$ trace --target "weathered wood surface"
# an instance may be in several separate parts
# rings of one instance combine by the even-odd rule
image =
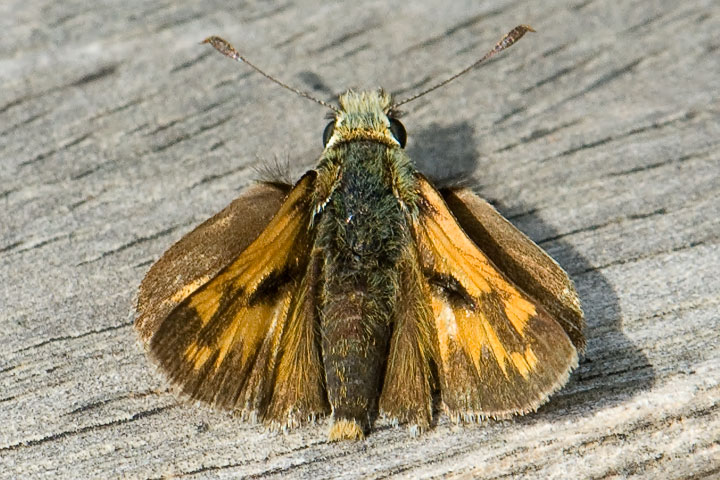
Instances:
[[[549,478],[699,478],[720,476],[720,274],[720,49],[720,3],[712,2],[578,0],[569,2],[317,2],[64,2],[7,0],[0,3],[0,273],[0,466],[0,477],[131,478],[183,477],[336,478],[372,477]],[[179,237],[232,200],[254,177],[257,164],[287,158],[295,175],[312,166],[320,151],[325,112],[197,43],[209,34],[222,34],[270,72],[326,99],[350,86],[379,86],[406,95],[468,64],[517,23],[529,23],[538,30],[489,65],[406,107],[410,153],[424,170],[439,175],[468,172],[479,191],[558,260],[577,283],[588,319],[587,355],[567,386],[535,414],[507,421],[457,428],[440,415],[434,429],[416,438],[382,422],[364,443],[328,444],[324,423],[278,435],[219,412],[176,401],[147,361],[131,327],[136,288],[151,263]]]

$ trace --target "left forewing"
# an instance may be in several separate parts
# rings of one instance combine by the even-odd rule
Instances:
[[[443,403],[449,414],[456,419],[472,419],[482,417],[504,417],[534,410],[567,381],[570,370],[577,365],[577,351],[563,328],[541,305],[511,282],[468,237],[458,224],[441,196],[427,180],[421,177],[419,214],[412,224],[422,270],[427,282],[437,339],[437,363]]]
[[[293,424],[298,420],[322,413],[327,410],[316,332],[316,305],[317,261],[310,251],[312,233],[309,228],[311,211],[310,200],[314,175],[308,174],[298,182],[262,233],[233,261],[202,286],[184,295],[167,315],[147,323],[154,328],[146,333],[148,352],[172,382],[187,396],[223,408],[240,410],[280,424]]]

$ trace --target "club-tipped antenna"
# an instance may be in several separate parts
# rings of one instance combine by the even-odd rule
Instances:
[[[218,36],[212,36],[205,39],[202,43],[208,43],[221,53],[237,61],[244,63],[268,79],[284,88],[293,92],[300,96],[308,99],[326,107],[339,114],[338,108],[324,101],[314,97],[308,93],[295,88],[288,85],[268,74],[250,62],[237,51],[230,43]]]
[[[427,94],[447,84],[468,72],[498,53],[511,46],[523,36],[526,32],[536,32],[533,28],[527,25],[519,25],[506,34],[493,48],[477,61],[455,74],[429,88],[399,102],[393,103],[393,108],[403,105]]]

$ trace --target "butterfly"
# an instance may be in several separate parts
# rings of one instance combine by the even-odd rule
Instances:
[[[329,414],[331,440],[363,439],[378,414],[421,431],[432,425],[434,400],[454,421],[474,421],[487,417],[503,418],[535,410],[565,384],[585,345],[583,315],[575,288],[562,268],[483,199],[465,187],[438,189],[417,170],[404,150],[407,136],[395,107],[421,95],[396,103],[384,90],[343,93],[335,107],[268,78],[333,109],[333,117],[323,133],[324,148],[316,168],[303,175],[294,185],[265,181],[248,188],[231,204],[178,241],[150,269],[140,286],[135,326],[151,358],[184,396],[283,427],[291,427]],[[515,42],[531,28],[522,25],[509,33],[481,61]],[[246,62],[231,45],[216,36],[206,41],[227,55]]]

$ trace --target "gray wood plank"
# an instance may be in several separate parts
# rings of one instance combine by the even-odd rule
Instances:
[[[720,314],[720,153],[720,39],[720,4],[712,2],[577,0],[573,2],[351,2],[92,2],[9,1],[0,3],[0,245],[0,328],[3,347],[0,356],[0,478],[154,478],[166,476],[201,478],[357,478],[569,478],[707,478],[720,476]],[[226,414],[176,400],[147,361],[132,329],[135,290],[150,264],[186,232],[231,201],[256,176],[257,165],[285,159],[296,176],[313,165],[320,152],[325,112],[197,43],[210,34],[224,35],[266,71],[328,100],[348,87],[383,87],[404,97],[468,64],[517,23],[527,23],[538,29],[496,60],[439,91],[406,106],[409,152],[423,170],[435,176],[466,175],[480,192],[563,265],[577,284],[588,320],[588,352],[567,386],[536,413],[506,421],[458,427],[439,414],[436,427],[418,437],[381,422],[364,443],[328,444],[325,423],[278,434]]]

